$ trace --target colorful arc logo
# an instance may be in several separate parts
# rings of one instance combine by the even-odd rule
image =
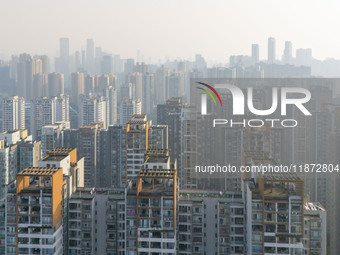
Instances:
[[[207,114],[207,94],[208,94],[212,99],[213,100],[215,105],[217,105],[216,101],[214,97],[210,91],[206,89],[199,87],[196,88],[199,89],[207,93],[201,95],[201,113],[202,115],[206,115]],[[220,97],[216,90],[211,86],[207,84],[201,82],[197,82],[197,83],[206,87],[210,89],[217,97],[222,107],[222,102]]]

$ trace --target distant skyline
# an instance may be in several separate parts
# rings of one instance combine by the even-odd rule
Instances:
[[[333,0],[326,1],[260,0],[211,0],[207,1],[199,0],[188,0],[184,1],[176,0],[129,0],[123,1],[101,0],[97,1],[85,0],[60,0],[56,1],[34,0],[14,0],[10,1],[0,0],[0,29],[1,33],[0,54],[8,60],[12,54],[19,54],[25,52],[31,54],[45,54],[51,57],[56,57],[59,49],[59,37],[70,37],[70,53],[73,54],[75,50],[86,49],[86,38],[93,38],[96,46],[101,46],[106,53],[120,54],[122,58],[136,58],[138,49],[146,58],[151,57],[152,62],[164,61],[168,57],[172,59],[193,59],[196,53],[203,55],[208,62],[228,63],[230,55],[251,55],[251,44],[255,43],[260,45],[260,59],[267,59],[267,43],[268,37],[274,37],[276,41],[276,58],[281,60],[285,41],[293,41],[293,57],[297,48],[312,48],[314,57],[322,60],[328,58],[340,59],[340,37],[338,33],[340,26],[340,20],[336,18],[340,9],[340,2]]]

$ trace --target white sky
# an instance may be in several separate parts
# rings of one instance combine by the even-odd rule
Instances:
[[[59,37],[70,37],[70,53],[77,49],[86,49],[86,38],[93,38],[96,46],[101,46],[105,51],[121,55],[122,58],[135,57],[138,48],[145,57],[151,57],[153,61],[164,60],[167,55],[172,59],[177,58],[192,58],[196,52],[202,54],[206,59],[227,62],[230,55],[239,54],[250,54],[251,43],[260,43],[260,59],[267,58],[267,38],[271,36],[276,38],[277,57],[281,57],[285,39],[293,42],[293,56],[296,48],[312,48],[314,57],[321,59],[330,57],[340,59],[340,1],[333,0],[192,0],[49,0],[0,0],[0,53],[7,58],[12,54],[18,54],[24,52],[32,54],[47,54],[51,57],[56,55],[59,45]]]

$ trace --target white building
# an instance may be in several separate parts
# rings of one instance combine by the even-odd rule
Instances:
[[[78,114],[79,122],[79,126],[87,126],[92,122],[103,122],[104,126],[104,128],[107,128],[109,124],[109,106],[107,98],[106,98],[102,96],[95,96],[91,94],[87,96],[82,95],[80,98],[79,107],[78,106],[79,112],[79,116]]]
[[[120,124],[121,124],[125,125],[131,118],[134,114],[141,114],[142,105],[140,100],[126,99],[125,99],[122,103],[120,111]]]
[[[117,90],[112,86],[110,86],[105,89],[106,97],[108,98],[109,112],[109,121],[108,125],[112,125],[117,124]]]
[[[20,129],[25,129],[25,101],[23,97],[13,96],[15,97],[12,97],[4,98],[2,104],[3,114],[2,131],[8,131]]]
[[[69,116],[69,96],[64,94],[60,94],[59,96],[54,97],[55,103],[56,101],[55,114],[55,121],[58,122],[66,122],[70,121]]]

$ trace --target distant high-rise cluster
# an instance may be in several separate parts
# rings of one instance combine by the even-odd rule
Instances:
[[[94,39],[88,39],[83,49],[71,52],[69,38],[61,38],[59,52],[52,65],[48,56],[23,54],[13,56],[9,62],[0,62],[0,254],[95,254],[181,254],[255,254],[340,254],[340,223],[336,220],[340,210],[339,181],[335,174],[260,173],[217,173],[213,175],[198,173],[195,167],[206,165],[232,165],[237,167],[276,166],[283,164],[330,163],[339,164],[340,138],[340,109],[339,98],[336,80],[328,80],[321,84],[310,78],[323,72],[330,74],[332,69],[315,70],[315,66],[333,66],[312,58],[312,49],[297,49],[294,54],[292,41],[285,41],[283,53],[279,56],[275,38],[269,37],[266,51],[261,51],[258,43],[251,44],[251,55],[231,55],[227,64],[210,67],[202,55],[196,54],[193,60],[168,60],[159,65],[144,62],[140,50],[136,60],[107,52],[96,45]],[[208,103],[209,114],[203,116],[193,103],[191,82],[208,78],[236,83],[242,80],[254,82],[253,99],[255,108],[264,109],[272,103],[267,78],[277,78],[281,86],[286,86],[287,77],[291,86],[296,81],[310,81],[311,95],[318,95],[307,104],[313,116],[306,116],[290,107],[286,117],[297,119],[300,125],[292,129],[265,125],[260,128],[238,126],[212,129],[210,121],[221,113],[236,122],[240,119],[232,114],[233,102],[229,93],[221,91],[221,104]],[[245,112],[245,119],[253,115],[249,112]],[[246,90],[241,81],[240,89]],[[271,117],[280,118],[275,112]],[[261,59],[261,52],[267,56]]]

